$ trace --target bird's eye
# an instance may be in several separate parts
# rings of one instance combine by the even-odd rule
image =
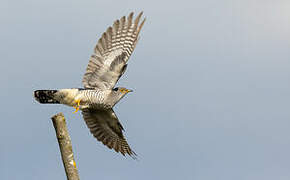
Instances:
[[[118,88],[114,88],[113,91],[118,91]]]
[[[124,88],[119,88],[119,91],[122,93],[126,93],[126,89]]]

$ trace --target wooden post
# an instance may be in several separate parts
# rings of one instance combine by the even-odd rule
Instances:
[[[76,164],[73,155],[71,140],[66,126],[66,122],[63,113],[59,113],[50,118],[52,119],[58,141],[63,162],[67,178],[67,180],[79,180],[78,170],[77,169]]]

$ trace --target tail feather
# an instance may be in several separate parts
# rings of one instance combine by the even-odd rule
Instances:
[[[34,92],[34,96],[36,100],[40,103],[44,103],[59,104],[60,102],[54,99],[54,95],[57,91],[58,93],[58,90],[37,90],[35,91]]]

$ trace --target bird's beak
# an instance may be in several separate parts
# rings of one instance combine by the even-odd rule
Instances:
[[[133,90],[128,89],[127,88],[128,92],[133,92]]]

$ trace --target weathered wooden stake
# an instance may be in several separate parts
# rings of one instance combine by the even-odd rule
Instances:
[[[63,162],[67,178],[67,180],[79,180],[78,169],[77,171],[76,163],[73,156],[72,146],[71,141],[66,125],[66,122],[63,113],[59,113],[50,118],[52,119],[58,141]]]

